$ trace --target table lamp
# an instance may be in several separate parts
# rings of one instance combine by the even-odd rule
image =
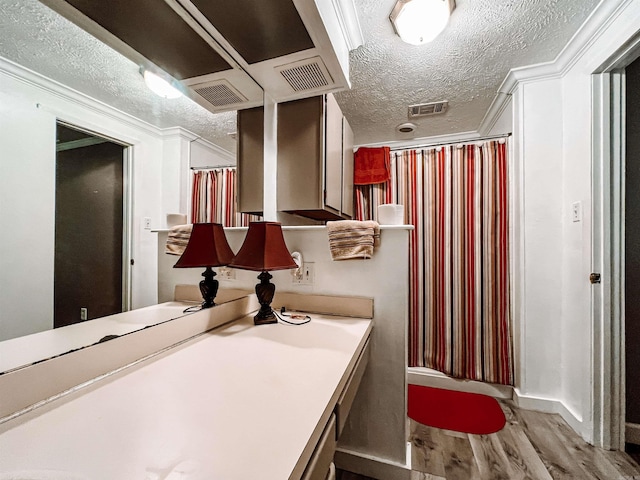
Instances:
[[[209,308],[215,305],[214,301],[220,283],[214,279],[216,274],[211,267],[228,265],[233,258],[233,253],[227,241],[222,224],[214,223],[194,223],[189,241],[182,255],[173,268],[207,267],[201,275],[205,278],[198,284],[204,300],[201,308]]]
[[[228,266],[235,268],[262,272],[257,276],[260,281],[255,288],[256,294],[261,307],[254,319],[254,325],[277,323],[277,319],[271,307],[271,302],[275,293],[275,285],[268,281],[273,277],[268,272],[273,270],[294,269],[298,267],[288,250],[284,240],[280,222],[251,222],[244,241],[239,251]]]

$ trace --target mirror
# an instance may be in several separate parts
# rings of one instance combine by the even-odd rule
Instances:
[[[10,1],[0,0],[0,11],[4,40],[0,45],[0,159],[3,168],[0,177],[0,219],[8,230],[0,244],[3,252],[0,265],[0,340],[14,338],[0,344],[1,357],[5,358],[10,343],[33,353],[25,362],[30,363],[52,355],[51,345],[37,347],[28,342],[35,336],[30,334],[50,328],[52,323],[55,216],[55,146],[57,121],[87,130],[130,147],[132,162],[131,257],[135,259],[131,284],[131,307],[136,308],[155,303],[156,293],[157,236],[141,224],[143,217],[152,218],[152,228],[162,228],[167,210],[163,210],[167,186],[174,197],[180,194],[175,176],[185,175],[189,158],[180,160],[180,151],[173,142],[183,129],[189,132],[188,142],[200,142],[214,148],[221,164],[235,163],[235,112],[214,114],[187,98],[168,100],[156,96],[145,87],[137,65],[105,45],[37,0]],[[101,330],[96,327],[89,337],[77,332],[89,330],[94,321],[61,328],[67,338],[55,341],[58,354],[96,342],[108,334],[119,335],[147,325],[133,322],[115,329]],[[182,314],[178,311],[169,311],[162,321]],[[34,356],[40,347],[45,353],[40,359]]]

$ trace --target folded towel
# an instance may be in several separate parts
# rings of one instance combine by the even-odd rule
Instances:
[[[374,221],[329,221],[327,225],[330,252],[333,260],[342,260],[360,258],[370,259],[373,254],[374,246],[379,244],[379,224]]]
[[[366,185],[387,182],[390,178],[390,147],[361,147],[354,153],[354,185]]]
[[[182,255],[189,241],[193,225],[191,224],[187,224],[185,225],[178,225],[171,227],[167,237],[165,252],[166,254],[177,255]]]

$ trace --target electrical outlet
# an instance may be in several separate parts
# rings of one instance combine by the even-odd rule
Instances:
[[[218,279],[223,280],[235,280],[236,276],[235,269],[223,266],[223,267],[218,268],[217,273],[217,275]]]
[[[303,264],[301,275],[298,276],[294,275],[293,278],[293,284],[302,285],[312,285],[314,281],[314,262],[308,262]]]
[[[84,307],[83,306],[80,310],[80,320],[82,321],[86,321],[88,318],[88,309]]]
[[[151,228],[151,218],[149,217],[144,217],[143,221],[143,225],[145,230],[150,230]]]

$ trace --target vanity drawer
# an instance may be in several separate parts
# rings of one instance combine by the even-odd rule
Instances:
[[[335,407],[335,411],[337,422],[337,435],[340,436],[344,427],[357,392],[369,360],[370,352],[370,339],[365,345],[350,377]]]
[[[336,436],[336,419],[334,414],[332,414],[320,438],[312,456],[300,480],[326,480],[330,472],[330,466],[332,463],[337,443]]]

